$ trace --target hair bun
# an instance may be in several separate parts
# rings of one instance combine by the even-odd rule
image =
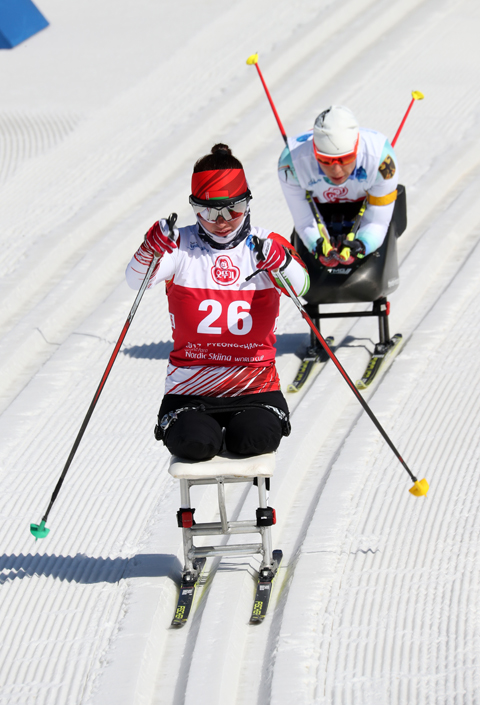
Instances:
[[[230,149],[227,145],[221,143],[217,143],[212,147],[211,152],[213,154],[218,153],[216,152],[224,153],[229,155],[233,155]]]
[[[216,143],[211,149],[210,153],[202,157],[195,163],[193,171],[195,173],[207,171],[239,169],[243,170],[241,162],[235,157],[233,155],[228,145],[221,143]]]

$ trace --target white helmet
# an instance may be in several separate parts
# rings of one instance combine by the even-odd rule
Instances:
[[[316,149],[319,153],[334,156],[340,156],[355,152],[358,144],[359,128],[358,123],[351,110],[343,106],[337,106],[333,105],[326,110],[319,114],[315,121],[313,133],[313,138]]]

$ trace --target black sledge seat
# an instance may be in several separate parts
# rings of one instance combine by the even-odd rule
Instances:
[[[397,254],[397,240],[407,227],[406,191],[403,185],[399,185],[397,197],[391,221],[384,241],[380,248],[364,258],[347,265],[338,264],[334,267],[324,267],[314,256],[310,254],[295,231],[292,235],[292,243],[307,266],[310,278],[310,289],[304,297],[307,304],[305,308],[307,312],[319,327],[320,318],[352,317],[370,315],[379,317],[380,342],[384,343],[390,340],[386,316],[388,315],[387,296],[397,289],[399,282],[399,274]],[[350,203],[317,204],[330,232],[334,238],[337,232],[340,241],[348,233],[363,202]],[[370,312],[354,312],[320,313],[320,304],[341,304],[371,302],[375,305]]]

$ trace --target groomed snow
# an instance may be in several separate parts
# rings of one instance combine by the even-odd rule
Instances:
[[[245,0],[231,4],[210,0],[113,2],[37,0],[50,26],[13,50],[0,50],[0,365],[0,509],[2,548],[0,559],[0,705],[252,705],[406,705],[473,705],[480,700],[479,541],[480,384],[477,372],[480,294],[479,261],[480,115],[480,6],[473,0]],[[152,221],[175,210],[182,225],[192,221],[188,200],[192,164],[217,141],[227,142],[243,162],[253,191],[253,222],[289,236],[292,224],[277,181],[276,162],[283,143],[254,68],[244,62],[255,50],[288,135],[308,129],[319,111],[332,103],[349,105],[362,124],[393,136],[415,89],[426,95],[413,109],[397,145],[402,182],[407,188],[409,226],[398,242],[401,284],[392,297],[391,331],[404,333],[404,348],[367,400],[415,474],[431,483],[428,498],[412,498],[409,479],[332,364],[328,364],[302,394],[289,396],[293,433],[280,445],[270,499],[279,517],[272,536],[284,555],[266,622],[256,628],[249,625],[258,559],[211,559],[189,623],[180,631],[169,630],[184,553],[175,514],[180,502],[177,483],[167,472],[168,452],[152,438],[170,346],[169,319],[162,287],[145,295],[49,519],[50,536],[35,543],[28,524],[40,521],[135,297],[123,280],[124,268]],[[353,318],[322,323],[323,334],[335,336],[337,355],[354,380],[362,373],[378,333],[374,320]],[[291,301],[283,300],[278,335],[278,366],[285,388],[294,376],[308,329]],[[233,516],[247,519],[256,505],[255,494],[238,484],[227,492]],[[196,512],[209,522],[217,515],[215,488],[195,489]]]

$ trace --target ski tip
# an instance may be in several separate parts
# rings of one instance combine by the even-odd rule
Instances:
[[[297,387],[292,383],[287,386],[287,393],[294,393],[299,391],[299,388]]]
[[[429,484],[425,478],[424,479],[415,481],[414,485],[408,491],[413,495],[418,497],[422,496],[426,496],[429,489]]]
[[[255,53],[248,57],[248,58],[246,61],[247,65],[256,65],[258,62],[258,53]]]

